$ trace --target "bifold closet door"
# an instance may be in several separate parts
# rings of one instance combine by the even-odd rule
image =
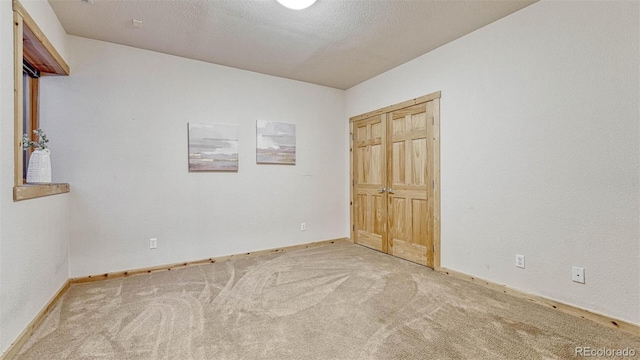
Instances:
[[[354,214],[355,218],[354,225],[354,242],[387,253],[387,238],[386,234],[387,218],[387,205],[385,188],[387,180],[387,170],[386,113],[359,121],[354,123],[353,134],[353,162]]]

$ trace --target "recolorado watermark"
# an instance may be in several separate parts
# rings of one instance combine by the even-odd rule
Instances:
[[[623,349],[619,348],[616,349],[612,348],[603,347],[599,348],[587,347],[575,347],[575,356],[578,357],[628,357],[636,357],[636,350],[628,347]]]

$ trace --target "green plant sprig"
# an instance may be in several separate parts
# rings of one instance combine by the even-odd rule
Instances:
[[[37,135],[39,139],[37,142],[30,139],[27,133],[23,133],[23,142],[22,140],[23,149],[26,150],[32,147],[39,150],[47,149],[47,144],[49,141],[46,135],[43,130],[39,128],[40,129],[33,130],[33,133]]]

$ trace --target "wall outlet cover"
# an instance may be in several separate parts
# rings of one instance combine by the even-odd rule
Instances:
[[[525,268],[525,259],[524,255],[520,255],[516,254],[516,267],[523,268]]]
[[[584,284],[585,282],[585,275],[584,268],[578,267],[572,267],[572,281]]]

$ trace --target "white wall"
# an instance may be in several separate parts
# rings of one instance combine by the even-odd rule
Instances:
[[[69,277],[68,268],[68,195],[61,195],[18,202],[13,202],[12,194],[14,182],[13,175],[14,164],[13,65],[13,15],[11,1],[1,0],[0,5],[0,218],[0,353],[4,352],[60,288]],[[30,1],[24,5],[44,33],[58,49],[61,55],[66,59],[64,40],[66,36],[47,1]],[[41,82],[45,87],[49,78],[43,78]],[[53,160],[54,166],[58,163],[54,154]],[[59,138],[53,138],[52,142],[64,140]]]
[[[51,139],[66,139],[51,146],[56,162],[54,180],[71,183],[71,217],[70,268],[72,277],[139,268],[344,237],[348,235],[347,195],[344,185],[348,179],[343,167],[347,160],[347,147],[342,140],[347,127],[344,121],[344,91],[274,77],[88,39],[70,36],[68,45],[72,77],[54,79],[54,85],[43,89],[44,107],[49,109],[56,126],[51,128]],[[187,165],[187,122],[238,124],[240,132],[239,169],[237,173],[189,173]],[[257,119],[295,123],[297,127],[297,162],[295,166],[255,164],[255,128]],[[157,236],[159,249],[150,251],[148,241]],[[300,222],[306,222],[308,231],[300,232]]]
[[[442,91],[441,116],[442,266],[640,324],[639,151],[639,2],[549,2],[544,0],[421,57],[348,90],[346,94],[346,116],[352,116],[438,90]],[[571,282],[571,266],[586,267],[586,285]],[[526,270],[514,267],[516,253],[526,255]]]

